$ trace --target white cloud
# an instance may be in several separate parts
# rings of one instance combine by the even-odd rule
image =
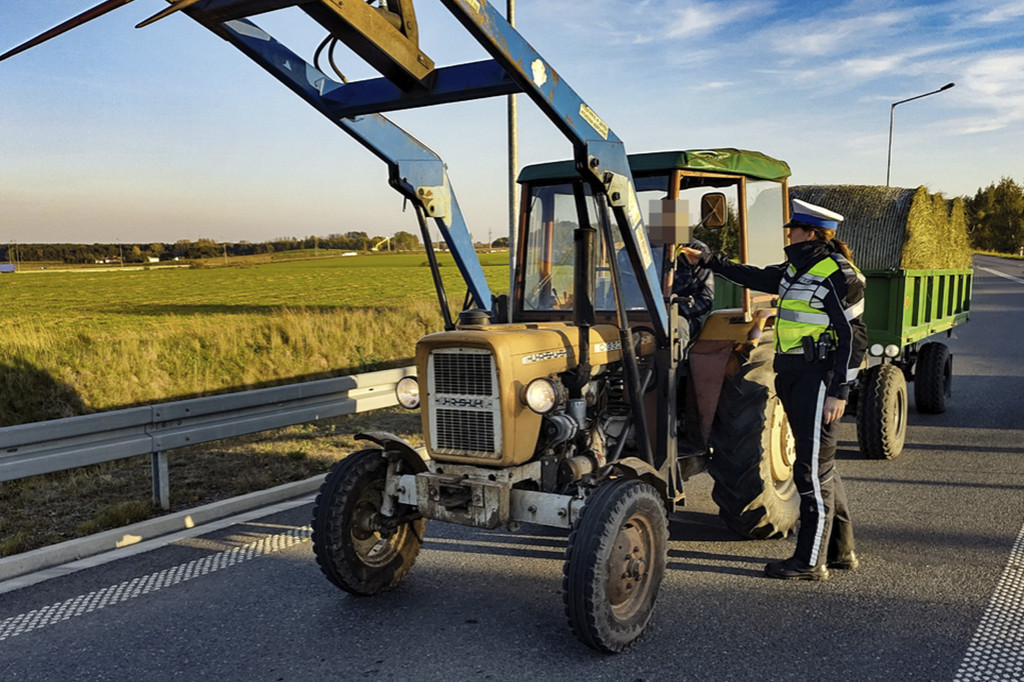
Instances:
[[[732,87],[736,84],[735,83],[726,81],[717,81],[713,82],[702,83],[697,89],[700,90],[720,90]]]
[[[913,12],[906,10],[882,12],[847,18],[838,18],[827,13],[772,29],[771,43],[774,49],[782,54],[800,56],[822,56],[844,51],[865,45],[878,38],[891,35],[901,27],[910,23],[915,17]]]
[[[720,3],[708,2],[689,2],[683,7],[674,10],[662,37],[672,39],[705,36],[727,25],[742,21],[748,21],[759,16],[770,14],[774,9],[772,4],[764,2],[752,2],[736,5],[724,6]]]
[[[969,133],[997,130],[1018,122],[1024,121],[1024,52],[1007,52],[983,57],[969,66],[964,72],[962,83],[972,94],[970,100],[973,105],[984,110],[984,118],[973,118],[963,129]]]
[[[977,21],[981,23],[1000,23],[1024,16],[1024,2],[1017,1],[1015,2],[1005,3],[999,6],[992,8],[977,17]]]
[[[902,55],[889,55],[884,57],[848,59],[842,62],[842,67],[845,72],[856,78],[871,78],[893,72],[898,69],[905,61]]]
[[[602,40],[617,43],[647,44],[669,40],[709,37],[729,25],[772,15],[776,4],[771,0],[749,0],[743,4],[729,5],[711,0],[647,0],[637,3],[626,3],[619,0],[589,0],[586,6],[587,21],[578,23],[579,27],[586,26],[586,34],[592,38],[594,25],[602,26]],[[552,7],[544,11],[554,21],[564,24],[564,10],[554,10],[558,3],[549,3]],[[573,31],[575,22],[571,22],[566,28]]]

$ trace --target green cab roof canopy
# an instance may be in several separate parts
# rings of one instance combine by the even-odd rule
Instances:
[[[678,169],[740,175],[758,179],[779,181],[790,176],[791,172],[787,163],[758,152],[728,148],[631,154],[627,155],[633,175],[655,175]],[[573,160],[530,165],[522,169],[517,180],[521,183],[543,181],[560,181],[578,179]]]

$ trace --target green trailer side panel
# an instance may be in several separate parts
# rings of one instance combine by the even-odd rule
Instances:
[[[886,270],[864,271],[867,281],[864,320],[868,333],[869,343],[895,344],[902,348],[963,323],[969,319],[973,277],[973,270],[940,269],[936,270]],[[715,309],[742,307],[742,288],[716,275],[715,280]]]
[[[718,275],[714,276],[715,283],[714,310],[730,308],[741,308],[743,304],[743,288],[736,284]]]
[[[903,347],[920,341],[932,335],[952,328],[967,321],[970,315],[970,303],[973,280],[973,269],[960,270],[942,269],[935,270],[865,271],[867,286],[864,320],[868,331],[869,343],[894,344]]]

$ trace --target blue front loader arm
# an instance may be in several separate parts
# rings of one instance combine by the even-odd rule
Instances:
[[[440,157],[414,137],[381,114],[371,114],[349,117],[339,116],[337,103],[330,93],[346,86],[334,81],[250,21],[239,19],[218,25],[216,32],[271,74],[387,164],[390,184],[405,197],[424,206],[426,215],[433,218],[452,254],[476,306],[491,312],[493,304],[491,293],[483,271],[475,253],[475,247]]]

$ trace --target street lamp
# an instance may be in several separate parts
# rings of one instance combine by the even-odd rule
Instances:
[[[893,126],[894,110],[897,105],[939,93],[954,87],[955,83],[951,82],[936,90],[926,93],[905,99],[892,103],[890,109],[890,117],[888,147],[887,168],[886,186],[890,186],[890,172],[891,162],[892,140]]]

